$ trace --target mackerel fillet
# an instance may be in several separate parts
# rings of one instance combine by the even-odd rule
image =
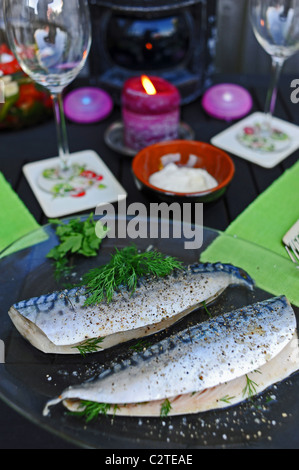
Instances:
[[[48,413],[49,407],[62,401],[67,408],[80,410],[82,401],[110,404],[112,413],[135,416],[158,416],[162,405],[167,398],[171,407],[170,414],[179,414],[194,413],[227,405],[223,397],[230,397],[231,403],[237,403],[247,398],[246,389],[246,379],[253,376],[256,387],[256,393],[287,377],[299,368],[298,340],[296,330],[296,319],[295,314],[286,297],[282,296],[241,308],[201,323],[169,337],[150,347],[144,352],[134,354],[130,360],[122,361],[93,379],[81,385],[69,387],[57,398],[47,404],[44,413]]]
[[[166,278],[156,278],[144,279],[137,288],[133,295],[126,290],[116,292],[111,303],[103,302],[93,306],[85,306],[87,296],[85,288],[75,288],[19,302],[11,307],[9,314],[12,321],[22,336],[28,340],[33,346],[46,353],[69,354],[78,354],[78,346],[91,339],[102,338],[100,346],[102,350],[124,342],[146,336],[166,328],[196,309],[204,302],[208,303],[212,301],[224,291],[229,285],[243,285],[251,289],[255,282],[243,271],[233,266],[218,264],[200,264],[189,267],[182,271],[175,272]]]

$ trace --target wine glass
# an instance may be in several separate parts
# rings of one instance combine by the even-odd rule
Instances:
[[[271,82],[268,90],[264,114],[264,120],[253,127],[244,129],[244,132],[239,136],[239,140],[248,147],[252,148],[256,150],[273,152],[285,149],[290,145],[291,141],[288,135],[283,131],[272,125],[272,120],[276,105],[279,81],[285,61],[299,51],[299,0],[250,0],[250,16],[254,34],[259,43],[272,58],[272,67]]]
[[[24,72],[36,82],[48,89],[52,97],[57,134],[59,157],[59,165],[46,169],[41,176],[39,183],[42,188],[57,195],[66,195],[71,186],[70,181],[80,177],[79,165],[71,164],[63,105],[62,93],[66,86],[72,82],[82,69],[88,56],[91,44],[91,26],[89,8],[87,0],[3,0],[4,16],[7,38],[13,52]]]

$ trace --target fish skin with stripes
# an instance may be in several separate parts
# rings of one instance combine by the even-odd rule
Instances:
[[[159,416],[166,402],[168,415],[194,414],[212,409],[223,408],[237,404],[263,391],[274,383],[280,382],[299,369],[299,355],[296,317],[294,311],[286,297],[282,296],[234,310],[223,315],[210,319],[164,339],[142,352],[135,353],[130,360],[121,360],[91,380],[80,385],[71,386],[62,392],[60,396],[49,401],[45,406],[44,415],[49,415],[51,407],[62,402],[68,410],[81,412],[88,402],[106,404],[105,412],[123,416]]]
[[[78,287],[18,302],[10,308],[9,315],[13,323],[21,335],[35,347],[45,353],[68,354],[79,354],[79,346],[90,340],[103,339],[94,353],[134,339],[139,339],[165,329],[201,306],[206,305],[213,301],[230,286],[241,285],[253,290],[254,282],[250,276],[241,269],[231,265],[218,263],[213,264],[207,263],[189,266],[180,271],[175,271],[167,277],[151,278],[142,279],[133,294],[122,288],[115,293],[111,302],[103,301],[95,305],[85,305],[88,294],[85,287]]]

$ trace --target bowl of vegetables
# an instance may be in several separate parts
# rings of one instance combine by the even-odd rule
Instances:
[[[0,44],[0,89],[1,93],[0,112],[0,129],[18,129],[38,124],[48,119],[52,116],[52,100],[49,93],[42,87],[31,80],[22,70],[13,54],[5,43]]]

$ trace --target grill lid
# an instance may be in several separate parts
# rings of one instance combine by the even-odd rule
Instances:
[[[89,0],[91,4],[101,5],[112,9],[126,11],[160,11],[165,10],[185,7],[199,3],[206,3],[206,0]]]

